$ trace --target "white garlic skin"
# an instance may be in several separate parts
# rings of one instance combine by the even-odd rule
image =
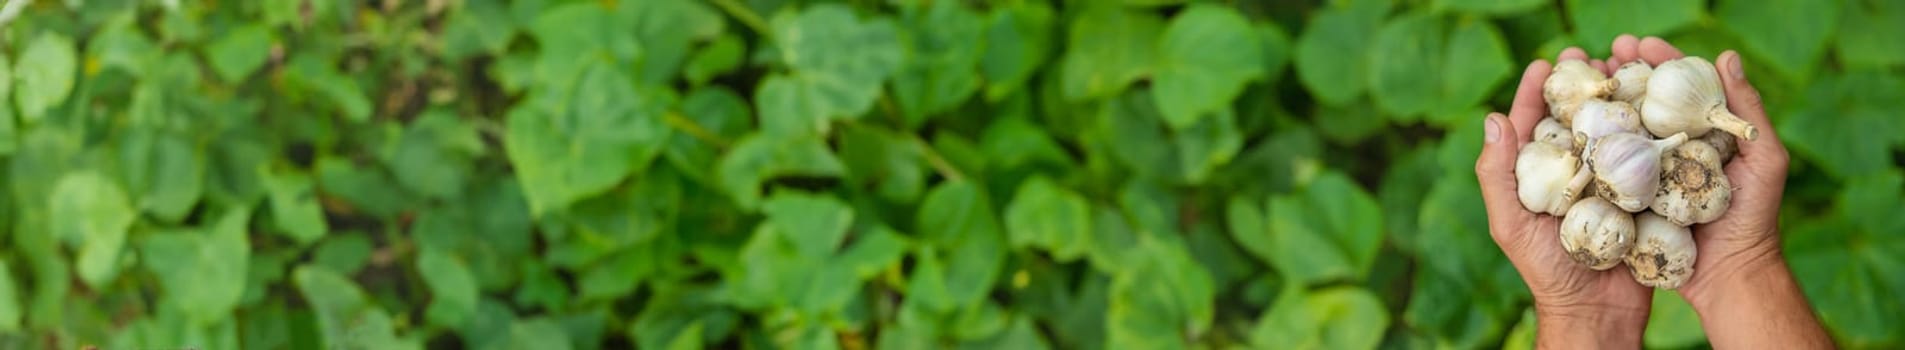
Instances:
[[[1626,102],[1611,102],[1599,100],[1588,100],[1580,104],[1575,114],[1571,130],[1576,133],[1575,142],[1577,148],[1584,147],[1588,141],[1608,135],[1619,133],[1628,133],[1639,134],[1645,132],[1639,112]]]
[[[1583,151],[1585,162],[1593,174],[1596,185],[1596,195],[1629,212],[1639,212],[1652,204],[1658,188],[1660,172],[1660,157],[1664,152],[1685,142],[1688,137],[1684,134],[1676,134],[1663,140],[1653,140],[1641,134],[1622,133],[1609,135],[1590,141]]]
[[[1522,146],[1516,162],[1517,195],[1524,207],[1533,212],[1554,215],[1563,215],[1590,179],[1590,173],[1578,167],[1583,163],[1571,151],[1558,145],[1545,142],[1532,142]]]
[[[1644,62],[1637,60],[1625,64],[1618,68],[1611,78],[1620,82],[1618,87],[1610,96],[1610,100],[1625,102],[1636,105],[1640,104],[1645,96],[1647,87],[1647,82],[1653,73],[1653,68]]]
[[[1694,266],[1697,256],[1697,249],[1690,230],[1686,227],[1674,224],[1661,216],[1650,212],[1643,212],[1635,215],[1636,233],[1636,242],[1624,260],[1629,267],[1632,276],[1639,284],[1657,288],[1674,289],[1684,284],[1694,271]]]
[[[1565,60],[1557,63],[1543,86],[1543,95],[1552,115],[1565,125],[1572,127],[1573,114],[1581,102],[1609,96],[1618,87],[1619,81],[1608,79],[1604,73],[1579,60]]]
[[[1571,151],[1578,150],[1579,146],[1574,143],[1572,130],[1566,126],[1561,124],[1556,118],[1550,117],[1545,117],[1539,122],[1534,130],[1534,141],[1554,144],[1566,148]]]
[[[1686,133],[1690,138],[1703,136],[1713,129],[1719,129],[1749,141],[1757,139],[1757,131],[1755,127],[1727,110],[1725,97],[1716,68],[1709,62],[1699,57],[1689,56],[1668,61],[1656,67],[1648,80],[1644,101],[1640,106],[1644,125],[1654,136],[1663,137],[1678,133]]]
[[[1576,202],[1568,211],[1562,221],[1559,233],[1563,247],[1571,259],[1595,270],[1607,270],[1619,264],[1627,256],[1635,241],[1636,229],[1633,215],[1598,197],[1589,197]]]
[[[1730,206],[1732,189],[1721,163],[1720,153],[1706,142],[1686,142],[1661,156],[1661,168],[1660,183],[1650,209],[1672,224],[1683,226],[1712,222],[1724,214]]]

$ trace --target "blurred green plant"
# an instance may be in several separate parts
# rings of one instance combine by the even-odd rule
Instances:
[[[1835,339],[1851,349],[1903,346],[1905,280],[1905,176],[1899,161],[1905,126],[1886,106],[1905,98],[1905,4],[1879,0],[1789,1],[1289,1],[801,0],[51,1],[10,0],[6,8],[23,9],[0,36],[0,223],[0,348],[729,348],[866,349],[1528,347],[1534,327],[1527,289],[1488,237],[1473,168],[1485,111],[1506,109],[1517,66],[1576,44],[1602,56],[1616,34],[1658,35],[1701,57],[1738,47],[1795,159],[1783,213],[1786,255]],[[1648,347],[1701,347],[1697,316],[1673,293],[1659,293],[1646,340]]]

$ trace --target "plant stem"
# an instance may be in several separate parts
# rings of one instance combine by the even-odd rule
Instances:
[[[714,145],[721,149],[725,149],[730,145],[728,141],[713,133],[695,122],[684,117],[676,113],[671,112],[664,115],[664,122],[675,129],[680,130],[696,138]]]
[[[768,26],[761,16],[745,5],[735,0],[708,0],[738,21],[747,26],[762,36],[767,36],[771,33]]]

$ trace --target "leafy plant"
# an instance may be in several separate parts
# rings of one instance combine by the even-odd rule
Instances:
[[[1577,44],[1602,55],[1616,33],[1662,36],[1701,57],[1738,47],[1796,159],[1786,198],[1786,252],[1825,323],[1847,348],[1899,347],[1904,279],[1898,205],[1903,124],[1886,117],[1887,103],[1905,100],[1904,8],[1886,1],[1759,3],[1688,0],[1639,7],[1584,1],[1059,1],[461,0],[439,1],[8,1],[20,11],[0,34],[0,238],[0,348],[881,348],[885,349],[1517,347],[1533,339],[1527,289],[1489,240],[1473,169],[1484,111],[1506,109],[1516,66]],[[1663,294],[1648,333],[1649,347],[1698,347],[1703,335],[1685,304]]]

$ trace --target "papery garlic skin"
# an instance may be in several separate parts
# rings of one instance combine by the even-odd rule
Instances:
[[[1577,136],[1574,141],[1576,148],[1584,147],[1588,141],[1608,135],[1619,133],[1628,133],[1639,134],[1645,132],[1639,112],[1626,102],[1613,102],[1598,100],[1589,100],[1580,104],[1575,114],[1571,130],[1575,132]]]
[[[1581,190],[1591,178],[1590,174],[1579,167],[1582,163],[1571,151],[1558,145],[1545,142],[1532,142],[1522,146],[1517,157],[1516,166],[1517,195],[1524,207],[1533,212],[1555,215],[1562,215],[1575,200]]]
[[[1697,256],[1697,249],[1689,228],[1671,223],[1666,218],[1651,212],[1643,212],[1635,215],[1636,235],[1635,244],[1624,259],[1634,279],[1642,285],[1658,288],[1674,289],[1682,285],[1694,272],[1694,266]]]
[[[1730,133],[1722,132],[1715,133],[1711,131],[1704,136],[1697,138],[1697,141],[1709,144],[1718,152],[1719,158],[1722,165],[1729,163],[1737,155],[1738,149],[1737,138]]]
[[[1625,102],[1636,105],[1641,104],[1645,96],[1647,88],[1647,82],[1653,73],[1654,69],[1643,61],[1636,60],[1625,64],[1617,69],[1611,78],[1619,82],[1617,89],[1609,96],[1610,100]]]
[[[1543,96],[1550,110],[1550,114],[1554,116],[1564,125],[1572,128],[1573,114],[1582,102],[1609,96],[1618,86],[1619,82],[1608,78],[1604,73],[1579,60],[1565,60],[1557,63],[1543,86]]]
[[[1713,129],[1719,129],[1749,141],[1757,139],[1757,129],[1727,109],[1725,93],[1721,86],[1716,68],[1703,58],[1690,56],[1668,61],[1656,67],[1648,80],[1644,101],[1640,107],[1644,125],[1654,136],[1661,137],[1684,132],[1690,137],[1701,137]]]
[[[1595,270],[1606,270],[1622,262],[1635,242],[1636,230],[1633,215],[1598,197],[1588,197],[1576,202],[1568,211],[1561,224],[1559,231],[1561,243],[1571,259]]]
[[[1639,212],[1652,204],[1659,185],[1661,154],[1687,141],[1687,134],[1676,134],[1663,140],[1652,140],[1641,134],[1622,133],[1609,135],[1590,141],[1583,150],[1583,156],[1594,177],[1596,195],[1629,212]]]
[[[1549,143],[1566,148],[1571,152],[1579,148],[1573,140],[1573,134],[1570,128],[1561,124],[1555,117],[1544,117],[1537,125],[1534,130],[1534,142],[1540,142]]]
[[[1683,226],[1712,222],[1724,214],[1730,207],[1732,189],[1721,163],[1720,153],[1706,142],[1686,142],[1661,156],[1661,167],[1660,182],[1650,209],[1673,224]]]

